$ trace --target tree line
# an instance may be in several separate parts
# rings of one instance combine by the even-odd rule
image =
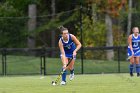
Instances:
[[[57,47],[57,42],[59,38],[59,33],[58,26],[63,25],[69,29],[71,33],[75,34],[80,40],[81,37],[80,26],[80,14],[81,12],[83,39],[83,46],[86,47],[110,46],[123,46],[127,45],[126,39],[129,34],[133,26],[138,26],[139,28],[139,19],[140,21],[139,15],[140,5],[139,7],[140,1],[138,0],[1,0],[0,3],[0,46],[1,48],[6,47],[31,47],[29,48],[38,47],[43,47],[41,46],[50,47]],[[36,6],[35,10],[36,10],[35,14],[35,18],[34,19],[34,14],[31,18],[29,15],[29,5],[34,5]],[[109,51],[111,52],[107,52],[107,55],[113,55],[108,57],[112,58],[114,54],[113,51]],[[32,24],[34,24],[34,28],[32,28]],[[30,13],[33,12],[31,9]]]

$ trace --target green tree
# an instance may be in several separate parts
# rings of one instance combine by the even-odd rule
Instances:
[[[97,8],[97,11],[102,14],[104,14],[105,18],[106,30],[106,46],[113,46],[113,35],[112,24],[113,26],[112,22],[112,18],[114,17],[118,17],[119,15],[120,10],[124,7],[127,2],[127,0],[87,0],[87,3],[91,6],[94,4],[96,4]],[[108,60],[112,60],[114,57],[114,52],[113,50],[109,50],[108,52],[107,50],[107,58]]]
[[[92,16],[92,21],[89,16],[87,16],[83,15],[82,21],[83,25],[82,24],[83,32],[83,46],[86,47],[92,47],[105,46],[106,39],[105,34],[106,33],[105,30],[105,24],[101,21],[95,21],[93,17]],[[80,30],[77,24],[76,27],[79,31],[78,35],[77,35],[80,40],[80,33],[81,35]]]
[[[32,34],[30,33],[28,33],[27,25],[28,21],[28,13],[27,9],[28,11],[28,6],[29,4],[33,4],[34,3],[39,5],[40,7],[40,4],[41,0],[6,0],[2,2],[1,1],[0,8],[0,13],[1,11],[0,15],[1,19],[0,17],[0,22],[2,25],[0,26],[1,40],[0,46],[3,47],[27,47],[27,39],[28,35]]]
[[[24,30],[25,22],[28,20],[24,19],[15,19],[14,17],[18,16],[20,15],[20,11],[19,13],[17,9],[16,9],[7,2],[6,2],[2,4],[0,4],[0,13],[1,11],[0,15],[1,19],[0,17],[0,25],[1,23],[0,30],[0,47],[21,47],[25,46],[23,42],[25,41],[25,35],[26,35]]]

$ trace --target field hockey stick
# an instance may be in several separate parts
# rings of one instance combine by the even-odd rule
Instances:
[[[131,59],[133,56],[133,55],[132,55],[128,57],[127,60]],[[139,50],[135,53],[134,54],[134,55],[138,53],[140,52],[140,50]]]
[[[56,85],[58,83],[62,75],[65,71],[66,69],[64,69],[64,70],[60,72],[60,73],[54,82],[53,80],[52,83],[54,85]],[[69,58],[68,65],[67,63],[66,68],[68,67],[71,62],[73,58],[71,58],[70,60]]]

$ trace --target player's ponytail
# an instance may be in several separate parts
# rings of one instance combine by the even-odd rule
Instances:
[[[58,27],[61,33],[63,33],[64,30],[68,30],[68,29],[62,26]]]

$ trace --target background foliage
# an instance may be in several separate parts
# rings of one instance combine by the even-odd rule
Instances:
[[[36,35],[36,47],[40,47],[44,45],[47,45],[47,47],[51,47],[51,31],[55,29],[55,37],[56,41],[58,41],[59,37],[59,32],[57,28],[58,26],[63,25],[69,29],[70,33],[74,34],[75,35],[80,39],[80,26],[79,24],[80,20],[79,16],[81,3],[83,6],[82,10],[83,36],[84,46],[87,47],[105,46],[106,42],[106,33],[105,18],[104,13],[108,13],[112,16],[113,26],[113,46],[126,45],[126,33],[127,29],[128,5],[128,1],[126,0],[82,0],[78,1],[72,0],[74,1],[68,0],[56,0],[55,3],[55,10],[56,15],[53,19],[51,15],[52,13],[52,8],[51,4],[52,4],[51,0],[2,0],[0,3],[0,47],[27,47],[27,38],[30,33],[28,33],[27,25],[28,21],[28,5],[31,4],[36,4],[37,6],[37,27],[35,31]],[[139,11],[140,9],[139,4],[140,4],[139,0],[135,0],[133,3],[132,23],[132,27],[134,26],[138,26],[139,28],[139,22],[140,18],[139,17],[140,13]],[[55,46],[57,47],[57,42],[56,42]]]

